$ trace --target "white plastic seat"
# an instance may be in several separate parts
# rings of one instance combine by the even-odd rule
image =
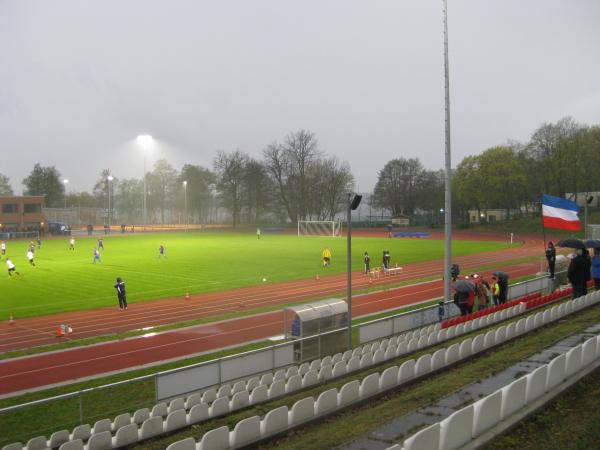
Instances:
[[[250,395],[250,404],[253,404],[252,405],[264,402],[268,400],[268,387],[265,385],[260,385],[253,389],[253,390]]]
[[[437,345],[437,332],[434,332],[428,335],[428,337],[427,346],[430,347],[435,345],[436,343]]]
[[[508,340],[510,340],[514,338],[516,334],[516,323],[514,322],[511,323],[506,325],[505,339]]]
[[[141,440],[148,439],[156,436],[163,433],[163,419],[159,416],[155,416],[157,417],[152,417],[144,421],[142,424],[139,435]]]
[[[185,399],[183,398],[176,398],[169,403],[168,409],[168,413],[171,413],[177,410],[185,409]]]
[[[337,362],[342,361],[342,354],[340,353],[335,353],[337,354],[333,355],[331,362],[331,365],[334,366]]]
[[[395,358],[396,356],[396,347],[394,346],[389,346],[385,352],[384,357],[385,360],[389,360]]]
[[[459,344],[459,359],[464,359],[470,357],[472,353],[472,339],[468,338],[464,340]]]
[[[157,404],[152,408],[152,410],[150,416],[153,417],[166,417],[168,413],[168,408],[166,403],[162,402]]]
[[[426,347],[427,347],[428,343],[429,336],[427,335],[423,335],[419,337],[417,344],[418,349],[422,349]]]
[[[298,371],[301,376],[302,376],[310,370],[310,366],[309,363],[302,363],[299,367]]]
[[[416,362],[413,358],[402,363],[399,368],[398,375],[398,385],[402,384],[410,380],[414,379],[415,375],[415,366]]]
[[[373,355],[373,362],[372,360],[373,365],[376,365],[381,363],[385,361],[385,351],[382,349],[378,349]]]
[[[91,426],[88,424],[83,424],[75,427],[70,437],[71,440],[75,440],[80,439],[83,441],[87,441],[89,438],[91,434]],[[145,411],[148,412],[147,408]]]
[[[426,354],[419,357],[416,362],[415,367],[415,377],[423,376],[431,372],[431,354]]]
[[[434,352],[434,353],[431,358],[431,370],[434,371],[438,370],[445,366],[446,350],[447,349],[443,348]]]
[[[24,448],[24,450],[45,450],[47,447],[47,438],[44,436],[40,436],[29,439],[29,440]]]
[[[380,376],[378,371],[367,376],[360,382],[359,391],[359,395],[360,399],[365,399],[370,397],[378,393],[379,393],[379,382]]]
[[[419,347],[419,342],[417,338],[412,338],[408,343],[407,348],[407,352],[410,353],[415,352]]]
[[[569,378],[576,373],[581,369],[582,355],[582,345],[577,345],[577,346],[569,350],[566,354],[565,374],[565,378]]]
[[[585,367],[592,363],[596,359],[597,345],[597,338],[590,338],[583,343],[582,348],[582,367]]]
[[[499,344],[505,341],[506,339],[506,325],[505,327],[504,325],[499,327],[496,331],[495,338],[495,344]]]
[[[398,373],[398,366],[392,366],[385,369],[382,373],[380,379],[380,390],[383,391],[393,388],[397,385]]]
[[[211,430],[207,432],[203,435],[201,440],[196,447],[196,450],[229,450],[229,436],[230,434],[228,426],[223,426],[218,428]]]
[[[273,377],[273,381],[284,380],[286,379],[286,372],[284,369],[280,369],[275,372]]]
[[[228,383],[224,385],[220,386],[218,390],[216,395],[217,399],[219,398],[226,397],[230,397],[231,393],[231,387]]]
[[[95,423],[92,429],[92,433],[90,434],[97,434],[106,431],[111,431],[112,423],[109,419],[102,419],[100,420],[95,422]]]
[[[360,359],[359,363],[360,369],[362,369],[370,367],[373,365],[373,358],[372,353],[368,352],[369,353],[364,353]]]
[[[348,350],[343,353],[342,358],[343,361],[347,361],[353,356],[353,352],[350,350]]]
[[[313,370],[318,372],[321,366],[321,361],[320,359],[316,359],[311,362],[309,366],[309,370]]]
[[[358,380],[353,380],[343,385],[338,394],[338,407],[342,408],[355,402],[359,400],[359,392],[360,384]]]
[[[446,340],[447,338],[447,331],[446,329],[442,329],[437,332],[437,342],[442,342]]]
[[[315,414],[315,401],[313,397],[307,397],[294,403],[288,414],[288,422],[290,426],[296,426],[308,421],[314,418]]]
[[[527,381],[525,399],[525,403],[529,404],[537,399],[545,393],[548,365],[542,365],[534,370],[526,376]]]
[[[87,443],[86,448],[88,450],[105,450],[113,448],[112,441],[111,431],[103,431],[99,433],[93,433]]]
[[[401,341],[398,345],[396,349],[396,356],[401,356],[408,353],[408,343],[405,341]]]
[[[249,402],[249,392],[245,390],[238,392],[233,395],[231,400],[229,403],[229,410],[232,411],[240,409],[247,407],[250,403]]]
[[[553,360],[548,363],[548,368],[546,384],[546,391],[549,391],[555,387],[563,381],[565,377],[565,368],[566,358],[565,353],[553,359]]]
[[[165,432],[170,432],[187,426],[187,415],[185,410],[180,409],[172,412],[168,415],[165,421],[164,426]]]
[[[190,395],[186,398],[185,405],[185,409],[189,411],[192,407],[196,405],[201,403],[201,394],[197,393],[195,393]]]
[[[455,326],[455,336],[459,336],[463,334],[464,334],[464,323],[459,323],[459,324]]]
[[[229,397],[219,397],[212,403],[209,409],[209,416],[212,418],[219,417],[225,415],[229,413]]]
[[[138,428],[136,424],[132,423],[119,428],[116,433],[112,440],[113,447],[116,448],[124,447],[136,443],[138,440]],[[180,412],[185,416],[185,411],[181,410]],[[185,420],[184,423],[185,426]]]
[[[288,379],[292,377],[293,376],[298,374],[298,367],[296,366],[292,366],[288,368],[286,372],[286,379]]]
[[[252,416],[239,421],[229,435],[229,443],[231,448],[240,448],[259,440],[261,436],[260,431],[260,416]]]
[[[132,422],[137,424],[138,426],[142,424],[143,422],[149,418],[150,418],[150,412],[148,408],[141,408],[143,409],[136,410],[133,415]],[[81,438],[81,439],[85,440],[90,436],[88,435],[87,437],[81,436],[77,436],[77,438]],[[72,438],[75,438],[75,430],[74,430]]]
[[[260,385],[260,379],[257,377],[253,377],[248,380],[246,385],[246,389],[248,392],[252,392],[253,389]]]
[[[332,376],[335,378],[339,377],[346,374],[347,373],[346,368],[347,366],[346,362],[342,360],[343,361],[340,361],[334,365],[333,370]]]
[[[204,403],[200,403],[191,407],[186,419],[188,425],[192,425],[198,423],[208,420],[209,416],[209,406]]]
[[[282,406],[268,412],[263,419],[260,424],[261,438],[265,438],[276,434],[287,429],[288,425],[288,410],[287,406]]]
[[[527,381],[526,377],[522,377],[502,388],[502,399],[501,416],[502,420],[506,419],[523,407],[525,405]]]
[[[168,446],[166,450],[196,450],[196,441],[192,438],[188,438],[181,440],[173,443]]]
[[[464,334],[467,334],[471,332],[473,326],[472,321],[468,321],[464,323],[464,327],[463,330]]]
[[[268,390],[268,395],[269,399],[273,399],[274,398],[279,397],[285,394],[285,381],[283,380],[277,380],[272,383]]]
[[[494,330],[490,330],[484,334],[484,349],[488,349],[492,347],[496,344],[496,339],[495,341],[496,335],[496,331]]]
[[[515,331],[515,335],[519,336],[520,335],[525,333],[526,329],[526,320],[525,318],[521,318],[516,322]]]
[[[439,421],[419,431],[405,440],[403,446],[404,450],[440,449],[440,441],[441,427]]]
[[[246,390],[246,381],[245,380],[241,381],[235,382],[232,388],[231,394],[233,395],[239,392]]]
[[[482,334],[478,334],[480,335],[475,336],[472,341],[472,354],[476,354],[484,350],[484,335]]]
[[[64,443],[59,447],[59,450],[84,450],[84,445],[82,440],[80,439],[74,439],[76,440],[71,440]],[[12,450],[5,447],[3,450]]]
[[[2,447],[2,450],[23,450],[23,444],[20,442],[15,442],[10,444],[9,444]]]
[[[315,402],[315,416],[319,416],[327,414],[333,411],[337,408],[337,403],[338,393],[337,389],[333,388],[321,393]]]
[[[133,422],[131,420],[131,416],[129,413],[125,413],[117,416],[114,420],[111,426],[111,431],[114,432],[122,427],[129,425]]]
[[[473,404],[466,407],[455,412],[439,423],[441,427],[440,434],[440,441],[445,449],[456,449],[460,448],[469,442],[472,438],[472,434],[474,411]]]
[[[333,376],[333,369],[332,365],[322,365],[322,366],[318,374],[318,379],[321,381],[330,380]]]
[[[326,356],[322,359],[321,363],[321,367],[325,366],[326,365],[332,365],[332,357],[330,356]]]
[[[348,361],[347,365],[346,370],[348,373],[359,370],[360,368],[360,361],[358,357],[353,357]]]
[[[501,418],[502,394],[502,390],[498,390],[493,393],[479,400],[473,404],[474,410],[474,414],[472,432],[472,437],[477,437],[493,427],[500,422]]]
[[[458,343],[457,343],[450,345],[446,350],[446,359],[445,363],[446,365],[450,365],[458,361],[460,357],[459,351],[460,347]]]
[[[315,370],[310,370],[310,371],[306,373],[302,379],[302,387],[305,388],[314,385],[318,383],[318,374]]]
[[[204,403],[209,404],[213,402],[217,398],[216,393],[217,393],[216,389],[212,388],[208,390],[204,392],[203,392],[201,400]]]
[[[61,430],[51,434],[49,441],[48,439],[48,447],[52,448],[56,448],[70,440],[70,433],[66,430]]]
[[[290,393],[301,389],[302,387],[302,378],[299,374],[295,374],[287,380],[287,382],[285,386],[285,391],[286,393]]]
[[[262,375],[260,379],[260,385],[270,386],[273,382],[273,376],[271,373],[267,373],[267,374]]]

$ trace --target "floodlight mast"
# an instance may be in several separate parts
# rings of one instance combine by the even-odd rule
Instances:
[[[112,214],[111,209],[111,192],[112,182],[115,178],[111,175],[107,175],[108,187],[108,227],[110,232],[111,224],[111,218]]]
[[[143,151],[143,215],[143,230],[146,231],[147,225],[147,200],[146,161],[146,155],[148,151],[152,145],[154,141],[153,137],[150,135],[139,135],[136,139],[137,143],[139,144]]]
[[[69,179],[65,179],[67,178],[63,179],[64,189],[64,208],[66,211],[67,203],[67,184],[69,183]]]
[[[184,191],[184,202],[185,222],[185,230],[188,231],[188,222],[187,203],[187,184],[188,184],[187,180],[185,180],[183,181]]]

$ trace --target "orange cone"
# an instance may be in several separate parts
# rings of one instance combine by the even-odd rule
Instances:
[[[190,298],[190,297],[189,293],[186,293],[185,296],[185,300],[189,300]]]
[[[59,325],[57,328],[56,333],[56,337],[63,337],[64,335],[64,331],[62,325]]]
[[[13,325],[15,323],[12,312],[9,316],[9,324]]]

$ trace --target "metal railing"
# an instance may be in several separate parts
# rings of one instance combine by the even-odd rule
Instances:
[[[303,341],[318,341],[319,354],[314,358],[322,358],[320,339],[347,329],[343,329],[272,345],[262,348],[170,370],[25,403],[0,409],[0,446],[23,438],[24,424],[31,423],[25,434],[29,436],[43,435],[60,429],[71,428],[80,424],[87,423],[146,407],[150,408],[159,401],[211,388],[226,383],[287,367],[294,363],[293,345]],[[353,334],[357,329],[360,344],[412,330],[438,322],[438,305],[437,304],[354,325]],[[548,289],[550,280],[545,276],[532,279],[509,286],[509,299]],[[445,310],[444,320],[460,314],[458,308],[450,301],[444,304]],[[19,435],[14,435],[14,430],[18,430]]]

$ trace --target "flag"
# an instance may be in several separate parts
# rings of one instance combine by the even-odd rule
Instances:
[[[546,228],[555,228],[567,230],[579,231],[582,229],[578,215],[579,206],[574,202],[563,198],[543,194],[542,199],[542,204],[543,226]]]

